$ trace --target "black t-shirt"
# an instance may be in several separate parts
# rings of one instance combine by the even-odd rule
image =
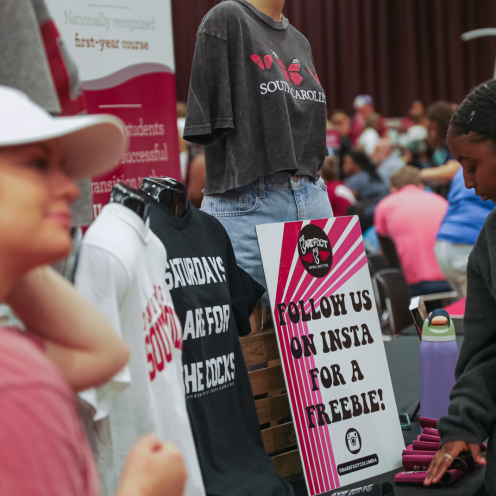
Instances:
[[[188,412],[194,437],[207,496],[285,496],[294,494],[289,485],[277,477],[263,445],[251,387],[238,336],[250,333],[249,314],[265,290],[237,265],[231,243],[225,230],[215,218],[198,210],[191,204],[184,218],[178,219],[158,202],[151,200],[150,227],[165,245],[168,259],[165,280],[183,328],[183,368]]]
[[[205,194],[221,193],[247,184],[262,176],[285,170],[298,174],[316,177],[326,155],[326,97],[316,73],[309,41],[285,19],[278,22],[262,13],[245,0],[225,0],[207,14],[199,28],[192,70],[184,139],[205,145],[206,171]]]

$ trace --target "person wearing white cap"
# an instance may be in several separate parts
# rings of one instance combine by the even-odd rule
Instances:
[[[352,122],[351,129],[350,138],[352,146],[356,147],[359,139],[366,127],[366,120],[369,115],[374,112],[374,101],[372,97],[368,95],[358,95],[354,100],[353,105],[355,112]],[[378,126],[378,133],[381,138],[385,136],[387,130],[384,118],[380,115]]]
[[[4,494],[54,496],[95,496],[99,493],[97,472],[75,408],[72,392],[105,383],[127,363],[129,351],[103,316],[64,279],[47,265],[67,255],[71,248],[70,226],[70,203],[77,198],[78,190],[73,180],[103,173],[115,167],[127,145],[122,122],[114,116],[102,115],[53,118],[19,91],[0,86],[0,302],[8,303],[29,329],[29,333],[0,327],[0,493]],[[181,496],[186,477],[180,455],[172,445],[160,442],[153,436],[147,436],[138,443],[130,454],[118,495]]]

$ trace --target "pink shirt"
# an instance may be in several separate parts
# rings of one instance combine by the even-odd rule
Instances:
[[[426,192],[413,185],[408,185],[397,193],[389,195],[377,204],[374,216],[374,225],[378,234],[389,236],[394,242],[408,284],[414,284],[425,281],[435,281],[446,280],[438,264],[434,250],[437,234],[448,208],[448,202],[439,195]]]
[[[33,340],[14,329],[0,328],[0,496],[97,496],[99,492],[98,476],[91,452],[79,419],[73,394],[54,365],[47,359],[42,350]]]

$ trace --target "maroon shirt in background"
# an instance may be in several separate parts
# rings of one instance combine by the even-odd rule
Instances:
[[[343,182],[339,181],[331,181],[326,183],[327,190],[330,203],[335,217],[346,216],[349,207],[354,204],[347,198],[338,194],[340,190],[336,191],[339,186],[344,187],[348,190],[350,195],[353,196],[351,190],[345,186]]]
[[[26,335],[14,329],[0,328],[0,496],[97,496],[99,492],[98,474],[77,411],[73,394],[54,365],[50,362],[38,345]]]

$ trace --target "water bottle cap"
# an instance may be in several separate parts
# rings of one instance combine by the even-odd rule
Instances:
[[[422,341],[439,342],[453,341],[456,339],[456,335],[454,325],[447,311],[442,309],[438,309],[433,311],[429,318],[424,323],[422,333]]]

